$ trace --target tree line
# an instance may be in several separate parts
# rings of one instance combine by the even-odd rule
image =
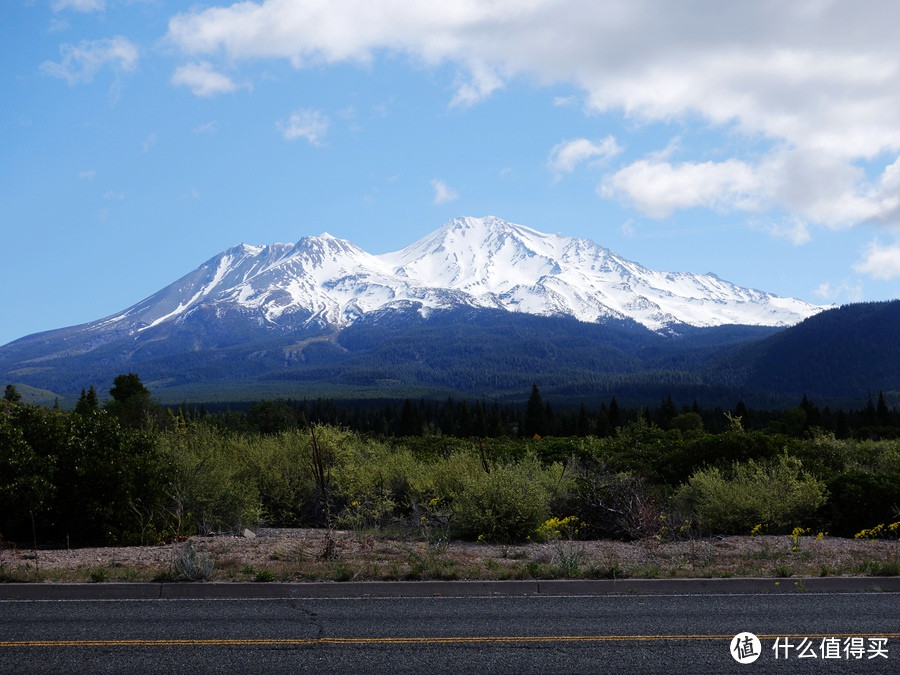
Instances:
[[[741,399],[731,408],[699,406],[696,401],[678,406],[669,395],[655,407],[628,407],[621,405],[615,395],[596,406],[555,404],[545,400],[535,383],[525,404],[495,401],[458,399],[351,400],[279,398],[252,403],[184,404],[175,409],[191,419],[201,419],[231,430],[273,433],[306,426],[311,423],[341,426],[361,433],[390,437],[430,436],[531,438],[535,435],[561,437],[611,437],[622,425],[640,419],[666,430],[722,432],[728,425],[728,415],[741,418],[744,429],[803,437],[817,430],[833,433],[837,438],[900,438],[900,412],[887,406],[883,392],[868,398],[864,407],[846,410],[818,406],[804,395],[795,407],[773,410],[749,408]]]
[[[695,405],[679,408],[668,398],[655,409],[622,410],[614,399],[598,409],[554,410],[534,385],[524,405],[454,401],[407,401],[355,407],[332,401],[263,401],[242,410],[158,406],[136,374],[119,375],[103,403],[93,386],[83,391],[73,411],[24,404],[11,384],[0,402],[0,535],[11,541],[82,545],[90,543],[155,543],[189,535],[257,526],[422,527],[422,523],[449,528],[454,536],[504,541],[522,541],[547,517],[578,517],[583,536],[629,538],[673,535],[660,524],[676,522],[698,534],[746,534],[758,527],[773,532],[808,526],[844,536],[900,519],[900,442],[892,432],[898,416],[879,396],[860,410],[843,413],[848,433],[842,437],[825,426],[839,415],[803,399],[796,408],[769,414],[736,406],[733,410],[704,410]],[[365,420],[374,427],[352,428],[347,420]]]

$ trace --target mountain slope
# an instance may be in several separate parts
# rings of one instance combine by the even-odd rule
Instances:
[[[632,319],[655,331],[680,325],[707,326],[731,324],[789,326],[824,309],[803,302],[736,286],[713,275],[659,272],[645,268],[587,240],[545,234],[492,217],[455,219],[421,240],[397,252],[375,256],[328,234],[300,239],[297,243],[256,247],[243,244],[219,254],[168,287],[118,314],[79,328],[88,337],[84,349],[128,335],[135,336],[160,326],[235,317],[276,332],[315,328],[344,328],[370,312],[414,308],[426,316],[430,311],[472,307],[507,310],[547,316],[571,316],[579,320]]]
[[[0,348],[0,378],[70,395],[93,382],[101,387],[118,373],[136,371],[157,390],[212,385],[238,387],[252,383],[318,382],[370,388],[389,381],[411,386],[484,394],[503,392],[540,373],[558,381],[559,388],[573,390],[573,382],[590,383],[656,370],[691,372],[721,345],[756,338],[820,312],[824,308],[733,285],[713,275],[654,272],[587,240],[545,234],[492,217],[456,219],[403,250],[376,256],[329,234],[261,247],[242,244],[211,258],[195,270],[132,307],[99,321],[29,336]],[[714,351],[700,355],[704,342]]]
[[[724,380],[742,381],[748,388],[773,393],[808,394],[831,399],[876,396],[879,391],[900,392],[900,300],[893,301],[851,304],[820,313],[791,328],[759,341],[744,345],[714,361],[711,370]]]
[[[677,324],[708,326],[731,324],[780,326],[791,325],[823,309],[803,302],[736,286],[713,275],[658,272],[629,261],[588,240],[549,235],[492,217],[482,218],[459,218],[403,250],[382,256],[399,274],[433,287],[442,287],[467,293],[475,305],[542,315],[565,315],[591,322],[609,318],[634,320],[655,331]]]

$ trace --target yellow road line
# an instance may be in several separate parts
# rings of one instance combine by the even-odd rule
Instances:
[[[463,636],[441,637],[381,637],[361,638],[339,637],[306,638],[190,639],[57,640],[0,641],[0,648],[25,647],[35,647],[160,646],[262,646],[375,645],[408,645],[536,643],[644,642],[665,641],[732,640],[734,635],[687,634],[683,635],[572,635],[550,636]],[[900,638],[900,633],[859,634],[855,633],[831,633],[825,634],[787,635],[766,634],[756,635],[761,639],[787,638],[791,639],[850,638]]]

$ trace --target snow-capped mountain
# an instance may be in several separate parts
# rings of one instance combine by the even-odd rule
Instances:
[[[171,322],[182,323],[196,316],[240,314],[272,328],[292,329],[299,325],[344,328],[369,313],[394,309],[417,309],[423,316],[434,310],[465,307],[500,309],[544,316],[567,315],[586,322],[629,318],[657,332],[682,324],[704,327],[732,324],[788,327],[824,309],[801,301],[737,286],[710,274],[670,273],[650,270],[588,240],[547,234],[495,218],[456,218],[414,244],[393,253],[372,255],[344,240],[326,234],[301,238],[296,244],[275,244],[262,247],[239,245],[211,259],[190,274],[120,314],[96,323],[93,327],[135,334]]]

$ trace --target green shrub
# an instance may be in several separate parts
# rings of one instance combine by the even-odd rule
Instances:
[[[217,431],[205,425],[199,424],[181,427],[159,436],[159,452],[169,466],[168,506],[171,531],[177,535],[226,531],[239,531],[245,527],[253,527],[260,521],[261,507],[258,488],[247,465],[248,441],[244,438]]]
[[[30,521],[29,516],[35,512],[40,512],[52,499],[55,489],[50,479],[53,464],[51,458],[41,458],[26,441],[21,429],[13,425],[4,414],[0,414],[0,532],[4,532],[11,539],[27,536]]]
[[[311,436],[309,431],[297,429],[270,436],[250,435],[243,437],[243,451],[240,458],[246,465],[246,478],[253,483],[260,497],[260,520],[266,524],[276,526],[295,526],[304,524],[311,518],[316,487],[311,464]]]
[[[86,415],[71,414],[67,418],[67,442],[57,449],[55,478],[57,502],[53,513],[59,528],[77,542],[102,541],[108,543],[144,543],[146,530],[154,530],[161,523],[165,481],[165,465],[158,456],[155,436],[151,432],[122,427],[117,419],[102,410]]]
[[[464,537],[507,543],[522,542],[550,515],[549,506],[554,487],[562,470],[561,466],[556,464],[543,468],[535,457],[530,456],[515,464],[504,464],[491,467],[490,471],[467,476],[460,492],[453,501],[453,526]]]
[[[206,555],[197,551],[191,542],[189,541],[174,552],[173,569],[176,579],[187,581],[197,581],[208,580],[212,575],[214,565],[212,560]]]
[[[782,454],[774,461],[759,463],[752,460],[733,464],[731,471],[727,473],[717,467],[706,468],[695,472],[686,484],[679,488],[675,500],[678,507],[697,522],[705,530],[723,533],[737,534],[748,533],[756,524],[763,524],[771,530],[788,530],[810,516],[826,501],[827,491],[823,483],[805,472],[799,459]]]
[[[338,524],[356,529],[362,529],[383,526],[394,520],[404,518],[411,512],[414,500],[410,480],[422,471],[424,463],[416,459],[408,450],[392,448],[382,443],[370,440],[363,440],[354,434],[346,438],[339,463],[333,468],[333,478],[336,503],[341,507],[338,513]]]
[[[828,502],[821,510],[822,519],[832,534],[839,536],[850,536],[873,523],[888,522],[896,516],[900,507],[900,473],[890,474],[878,474],[860,470],[850,470],[835,475],[826,482],[830,495]]]
[[[449,505],[465,490],[467,484],[485,472],[484,466],[475,452],[458,450],[447,457],[443,457],[431,462],[423,463],[421,470],[410,476],[410,498],[418,504],[428,503],[435,499]]]

